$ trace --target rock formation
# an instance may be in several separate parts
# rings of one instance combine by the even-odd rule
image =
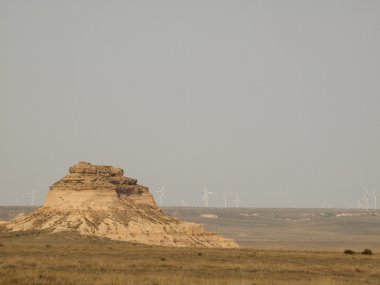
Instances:
[[[46,230],[54,232],[75,230],[84,235],[92,235],[117,240],[129,241],[147,244],[156,245],[184,247],[189,246],[206,247],[235,248],[239,246],[233,241],[205,231],[202,226],[194,223],[182,222],[163,213],[157,206],[148,188],[137,184],[137,180],[125,176],[122,169],[109,166],[98,166],[85,162],[81,162],[69,168],[69,174],[54,184],[50,188],[43,207],[17,217],[8,223],[1,225],[1,229],[9,231],[36,230]]]

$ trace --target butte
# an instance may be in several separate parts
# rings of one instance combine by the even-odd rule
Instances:
[[[93,165],[85,161],[69,167],[69,174],[50,187],[43,206],[32,211],[18,216],[10,222],[1,225],[0,229],[7,231],[46,231],[51,232],[76,231],[83,235],[96,236],[116,240],[134,242],[146,244],[179,247],[201,247],[234,248],[239,247],[234,241],[206,231],[201,225],[193,223],[180,221],[163,213],[157,206],[148,188],[138,184],[136,179],[125,177],[123,169],[110,166]]]

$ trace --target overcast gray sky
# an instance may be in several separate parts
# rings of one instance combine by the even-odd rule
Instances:
[[[215,195],[210,197],[209,206],[223,206],[223,192],[229,192],[232,199],[238,191],[244,207],[318,207],[324,201],[338,208],[356,202],[363,192],[364,185],[380,190],[380,0],[261,1],[49,1],[0,1],[0,204],[28,204],[30,199],[23,193],[38,189],[38,202],[42,203],[50,185],[66,174],[69,166],[81,160],[124,168],[126,175],[139,179],[140,183],[155,191],[166,183],[167,204],[201,205],[201,186],[205,184]]]

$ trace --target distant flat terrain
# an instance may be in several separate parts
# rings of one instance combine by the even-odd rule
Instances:
[[[23,213],[28,212],[36,208],[37,207],[31,206],[0,206],[0,221],[6,221],[10,220],[19,214]]]
[[[380,210],[375,211],[355,210],[321,209],[265,209],[243,208],[222,208],[164,207],[163,211],[180,219],[204,224],[207,229],[223,236],[233,238],[242,246],[260,249],[313,250],[336,250],[353,249],[358,251],[367,248],[380,251]]]
[[[244,208],[212,208],[190,207],[162,207],[163,211],[179,219],[204,224],[205,228],[226,237],[234,238],[241,246],[259,249],[311,250],[334,250],[341,251],[345,249],[352,249],[358,251],[368,248],[380,252],[380,210],[375,211],[326,209],[266,209]],[[0,211],[0,220],[9,220],[18,214],[32,210],[33,207],[8,207],[1,206]]]

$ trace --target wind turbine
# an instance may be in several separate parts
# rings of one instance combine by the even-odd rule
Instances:
[[[368,192],[367,186],[365,186],[365,193],[364,198],[366,211],[367,210],[368,212],[369,206],[368,201],[369,203],[369,197],[371,197],[371,196]]]
[[[205,185],[202,189],[203,195],[202,199],[204,203],[204,207],[208,207],[208,201],[209,195],[211,195],[216,194],[216,193],[208,191],[207,187]]]
[[[31,204],[33,207],[36,201],[36,192],[35,188],[32,192],[28,193],[23,193],[26,195],[31,195]]]
[[[375,190],[373,190],[373,194],[372,195],[374,199],[374,208],[376,211],[377,207],[377,199]]]
[[[372,194],[369,194],[366,188],[366,196],[374,199],[373,208],[374,209],[376,210],[377,208],[377,199],[375,190],[372,191]]]
[[[224,192],[224,208],[227,208],[227,194],[228,193]]]
[[[163,206],[164,202],[165,199],[166,201],[166,197],[164,191],[166,185],[164,184],[161,189],[162,190],[156,191],[154,192],[157,193],[158,198],[158,202],[159,206]]]
[[[358,198],[357,205],[358,210],[359,209],[363,209],[362,198],[360,198],[359,200]]]
[[[236,199],[234,201],[236,209],[237,208],[239,208],[239,203],[243,203],[242,202],[240,199],[239,201],[239,197],[237,192]]]

